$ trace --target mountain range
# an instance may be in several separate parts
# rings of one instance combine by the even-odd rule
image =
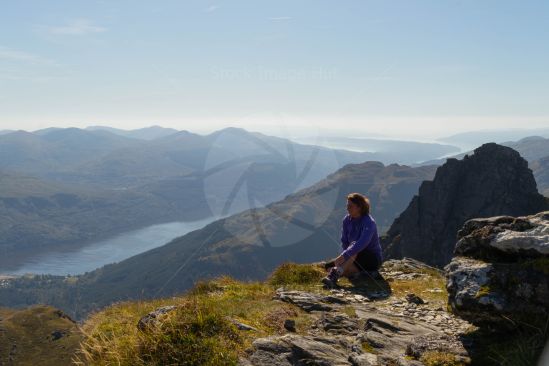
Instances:
[[[321,180],[346,164],[363,162],[371,159],[374,154],[334,149],[296,143],[289,140],[235,128],[228,128],[204,135],[153,126],[145,129],[126,131],[103,127],[77,128],[48,128],[32,132],[16,131],[0,135],[0,215],[3,219],[0,225],[0,266],[12,256],[24,256],[33,251],[72,249],[127,231],[164,222],[197,220],[214,216],[224,216],[254,207],[262,207]]]

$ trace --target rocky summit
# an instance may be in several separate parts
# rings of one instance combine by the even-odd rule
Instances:
[[[549,208],[547,199],[538,193],[535,180],[527,162],[513,149],[493,143],[487,143],[474,150],[474,154],[465,156],[462,160],[448,159],[445,164],[438,168],[433,181],[424,181],[407,208],[394,222],[382,241],[386,258],[412,257],[429,264],[441,267],[450,262],[456,241],[457,230],[468,220],[477,217],[488,217],[506,215],[516,216],[533,214]]]
[[[451,364],[467,364],[471,361],[468,352],[459,337],[469,328],[470,324],[450,314],[438,303],[423,300],[417,295],[409,296],[391,296],[390,291],[384,289],[379,291],[358,285],[353,288],[332,290],[330,295],[320,295],[305,291],[294,291],[280,288],[276,291],[275,300],[291,303],[299,307],[311,315],[311,326],[301,334],[290,333],[260,338],[253,341],[248,358],[240,358],[240,365],[375,365],[427,365],[433,357]],[[382,270],[383,277],[390,281],[408,281],[412,278],[418,281],[426,280],[436,273],[432,268],[416,261],[407,258],[403,260],[394,260],[386,262]],[[412,298],[421,299],[420,305],[415,303]]]
[[[516,217],[505,216],[482,219],[474,219],[467,222],[459,233],[459,240],[456,245],[454,258],[445,268],[446,272],[449,303],[454,313],[476,324],[489,324],[495,326],[506,326],[514,327],[517,323],[526,322],[530,323],[548,319],[549,315],[549,210],[532,216]]]

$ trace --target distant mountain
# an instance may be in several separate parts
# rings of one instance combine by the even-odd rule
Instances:
[[[18,279],[11,288],[0,289],[0,305],[21,306],[37,302],[47,303],[58,306],[79,317],[91,310],[120,299],[151,297],[176,293],[187,289],[198,279],[224,274],[229,274],[239,278],[259,279],[264,277],[276,266],[285,261],[310,262],[336,255],[340,247],[339,238],[341,221],[345,213],[346,195],[351,192],[363,192],[371,198],[374,216],[381,231],[389,225],[415,193],[422,181],[433,177],[435,167],[412,168],[394,164],[386,166],[378,162],[347,165],[311,187],[303,189],[263,208],[251,209],[214,222],[199,230],[194,231],[163,246],[66,281],[63,277],[45,276]],[[47,283],[48,287],[42,287],[41,283]]]
[[[347,150],[372,153],[370,160],[379,161],[386,164],[394,163],[407,164],[412,164],[438,157],[446,156],[446,155],[459,152],[459,148],[455,146],[435,143],[427,143],[412,141],[391,140],[387,139],[359,138],[333,137],[323,137],[316,139],[312,138],[306,139],[297,139],[298,142],[308,143],[336,149],[343,149]]]
[[[510,148],[492,143],[476,148],[473,155],[466,155],[463,160],[447,159],[446,163],[437,169],[434,179],[422,183],[417,194],[406,209],[394,222],[383,241],[385,255],[389,258],[411,257],[432,265],[442,266],[448,263],[452,257],[457,231],[465,221],[473,218],[503,215],[518,216],[536,213],[549,208],[549,201],[537,192],[535,180],[526,160],[522,158],[518,152]]]
[[[12,171],[73,184],[91,184],[122,188],[133,187],[161,180],[165,178],[198,173],[228,164],[260,162],[294,164],[298,170],[306,164],[312,165],[305,170],[320,179],[347,163],[355,163],[371,160],[373,154],[330,149],[294,143],[288,140],[247,131],[242,129],[228,128],[206,135],[199,135],[184,130],[148,141],[119,136],[104,130],[91,131],[74,128],[63,129],[51,128],[32,132],[19,131],[0,136],[0,170]]]
[[[533,161],[549,156],[549,138],[545,138],[540,136],[530,136],[517,141],[509,141],[502,143],[502,145],[510,147],[516,150],[520,153],[522,157],[529,161]]]
[[[153,140],[159,138],[165,137],[178,132],[179,131],[171,128],[166,128],[159,126],[152,126],[139,129],[129,130],[124,130],[110,127],[106,126],[90,126],[85,128],[86,130],[95,131],[106,131],[118,135],[126,137],[144,140]]]
[[[6,134],[9,133],[14,132],[14,130],[0,130],[0,135]]]
[[[87,161],[93,160],[114,150],[137,144],[136,140],[129,139],[100,131],[95,132],[82,130],[77,128],[59,129],[53,128],[32,133],[24,131],[18,131],[6,134],[0,136],[0,169],[20,172],[48,177],[54,176],[56,172],[68,171]]]
[[[223,171],[224,176],[229,173],[228,169],[245,170],[252,164],[273,164],[285,168],[280,172],[294,170],[294,181],[299,174],[303,174],[301,187],[309,185],[325,177],[345,164],[362,162],[372,160],[372,154],[332,149],[295,143],[289,140],[235,128],[228,128],[206,135],[195,134],[188,131],[180,131],[174,134],[135,146],[119,149],[78,167],[75,171],[73,179],[113,186],[137,186],[164,180],[174,181],[173,177],[188,176],[210,176],[217,171]],[[226,177],[222,177],[219,182],[226,183]]]
[[[512,148],[520,153],[522,157],[529,161],[533,161],[546,156],[549,156],[549,138],[545,138],[540,136],[529,136],[516,141],[507,141],[500,143],[500,145],[507,146]],[[431,165],[435,164],[440,165],[450,158],[461,159],[466,155],[470,155],[474,152],[471,150],[465,152],[447,157],[438,159],[428,160],[416,165]]]
[[[549,128],[540,128],[536,129],[506,129],[488,130],[474,131],[456,134],[451,136],[440,138],[437,140],[440,141],[456,145],[467,150],[480,145],[491,142],[502,143],[508,141],[516,141],[529,136],[536,136],[549,137]]]
[[[533,172],[537,182],[539,192],[543,194],[544,196],[549,197],[549,156],[533,161],[529,165]]]

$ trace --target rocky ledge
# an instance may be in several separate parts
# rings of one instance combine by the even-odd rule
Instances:
[[[452,312],[477,325],[488,324],[492,326],[513,326],[518,322],[534,322],[548,319],[549,303],[549,210],[532,216],[514,217],[504,216],[471,220],[467,221],[459,232],[453,259],[445,268],[450,305]]]
[[[372,278],[366,278],[352,286],[331,290],[329,294],[278,288],[273,300],[286,302],[297,306],[313,316],[311,325],[303,335],[289,331],[285,334],[255,339],[249,352],[249,357],[241,358],[240,365],[409,365],[423,365],[431,357],[442,358],[452,364],[468,364],[470,359],[460,336],[470,327],[469,323],[448,313],[439,301],[430,302],[411,292],[399,294],[392,293],[387,282],[422,280],[437,275],[437,270],[417,261],[406,258],[402,260],[390,260],[385,263],[381,272],[386,281],[377,281]],[[444,291],[439,288],[429,288],[423,291]]]

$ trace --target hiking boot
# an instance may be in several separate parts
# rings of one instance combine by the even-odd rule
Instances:
[[[337,287],[337,282],[340,276],[337,267],[332,267],[328,275],[322,279],[322,282],[326,288],[333,288]]]
[[[356,272],[356,273],[349,275],[348,278],[350,281],[355,281],[359,280],[363,278],[363,272]]]
[[[383,280],[383,276],[380,274],[378,270],[374,270],[372,271],[367,271],[367,274],[372,278],[375,280]]]

